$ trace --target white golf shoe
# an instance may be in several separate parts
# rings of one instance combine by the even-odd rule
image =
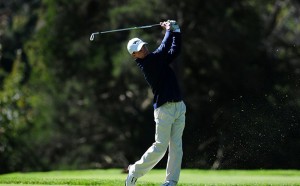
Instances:
[[[135,186],[135,184],[137,180],[138,179],[131,174],[130,173],[127,177],[127,179],[125,181],[125,186]]]
[[[177,184],[177,182],[173,181],[166,181],[165,183],[160,186],[176,186]]]

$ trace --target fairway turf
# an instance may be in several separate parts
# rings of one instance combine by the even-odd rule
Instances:
[[[216,171],[210,170],[192,170],[184,169],[181,173],[180,182],[177,186],[253,186],[300,186],[300,171],[294,170],[253,170],[249,171],[243,170],[220,170]],[[0,175],[0,186],[7,185],[11,186],[24,184],[27,185],[72,185],[85,185],[122,186],[124,185],[124,181],[127,175],[121,173],[121,170],[117,169],[109,169],[107,170],[94,170],[72,171],[57,171],[45,172],[23,173],[13,173],[2,175]],[[136,186],[157,186],[164,182],[165,172],[164,170],[152,170],[138,181]]]

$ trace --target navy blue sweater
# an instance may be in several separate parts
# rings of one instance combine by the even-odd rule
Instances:
[[[155,51],[148,54],[145,58],[141,59],[136,59],[137,64],[143,73],[145,78],[147,82],[150,86],[154,95],[153,104],[154,110],[167,102],[177,102],[182,100],[182,98],[176,76],[174,72],[169,65],[173,62],[180,52],[181,44],[181,34],[177,32],[166,31],[164,38],[161,44]]]

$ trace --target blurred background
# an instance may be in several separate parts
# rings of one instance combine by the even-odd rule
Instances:
[[[184,142],[183,168],[216,169],[300,169],[300,2],[296,0],[207,0],[203,1],[155,0],[142,1],[138,0],[8,0],[0,0],[0,173],[19,171],[44,171],[58,169],[123,168],[137,160],[154,141],[155,124],[153,118],[152,93],[137,66],[126,50],[127,41],[133,37],[139,37],[148,42],[150,50],[154,50],[164,36],[160,27],[98,35],[92,43],[89,39],[90,33],[100,31],[153,24],[170,19],[177,20],[181,28],[183,40],[182,52],[173,67],[178,76],[187,107],[187,120],[183,138]],[[156,167],[164,169],[166,157]]]

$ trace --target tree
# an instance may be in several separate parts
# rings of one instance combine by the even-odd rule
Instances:
[[[298,15],[299,3],[292,0],[288,1],[270,0],[262,2],[251,0],[221,1],[142,1],[134,0],[118,1],[74,0],[39,1],[33,0],[25,3],[17,0],[0,3],[1,21],[1,42],[0,105],[0,152],[1,172],[14,171],[114,167],[125,167],[138,158],[153,141],[154,127],[152,103],[152,94],[139,70],[126,50],[127,41],[133,37],[140,37],[147,41],[151,50],[159,44],[163,34],[160,28],[155,28],[99,35],[91,43],[89,39],[91,32],[158,23],[167,19],[176,19],[181,27],[183,38],[183,50],[173,67],[179,77],[188,111],[184,140],[184,157],[183,166],[191,168],[299,168],[299,162],[299,40]],[[26,157],[32,157],[25,163],[19,163]],[[163,161],[157,167],[164,167]]]

